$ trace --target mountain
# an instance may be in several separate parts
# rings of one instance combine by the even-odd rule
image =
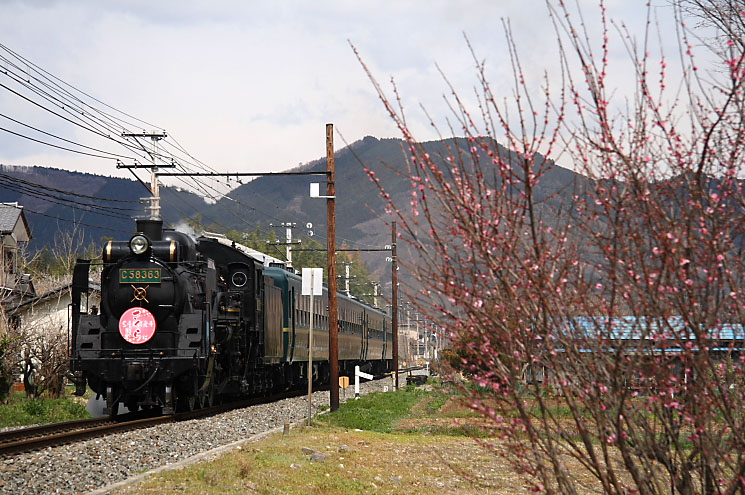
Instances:
[[[336,202],[336,238],[338,247],[344,245],[350,248],[381,248],[391,243],[391,228],[385,223],[392,218],[385,211],[386,205],[376,185],[372,182],[364,168],[372,170],[383,185],[395,204],[402,208],[408,207],[411,193],[407,158],[409,154],[406,143],[400,139],[379,139],[369,136],[337,152],[335,156]],[[309,182],[322,182],[321,195],[325,194],[325,176],[264,176],[231,191],[227,198],[205,208],[202,216],[206,224],[217,218],[223,226],[241,231],[259,226],[266,227],[269,223],[296,222],[300,233],[306,232],[306,223],[312,223],[316,239],[326,244],[326,201],[309,197]],[[575,187],[581,187],[588,182],[585,177],[553,164],[542,177],[536,191],[539,212],[546,222],[554,223],[556,212],[565,211]],[[368,252],[361,255],[375,279],[390,282],[390,265],[386,262],[387,252]],[[463,138],[422,143],[425,149],[432,157],[445,156],[457,147],[468,155],[469,144]],[[292,170],[326,172],[326,159],[322,158]],[[407,251],[408,246],[400,244],[399,257],[413,259],[413,253]],[[284,228],[278,231],[279,237],[284,237]],[[507,154],[507,150],[499,146],[500,153]]]
[[[144,208],[137,200],[149,194],[143,185],[132,180],[39,167],[18,167],[0,166],[0,202],[17,202],[24,206],[32,231],[31,251],[53,246],[57,232],[70,232],[76,220],[85,236],[85,244],[107,237],[128,238],[135,226],[130,216],[144,214]],[[309,229],[314,232],[314,239],[326,244],[326,200],[309,198],[309,183],[314,182],[326,183],[322,176],[264,176],[233,189],[227,196],[216,203],[208,204],[195,194],[174,188],[161,187],[164,224],[173,226],[201,215],[202,225],[211,230],[268,230],[269,223],[293,222],[298,225],[294,235],[307,243]],[[364,168],[373,170],[396,205],[408,206],[412,188],[408,173],[408,152],[405,142],[399,139],[381,139],[367,137],[337,152],[335,158],[336,182],[336,245],[350,248],[371,249],[382,248],[391,243],[390,216],[385,213],[386,204]],[[567,207],[574,187],[587,181],[583,176],[554,165],[541,179],[535,195],[541,200],[540,213],[550,223],[554,213]],[[375,278],[389,283],[390,269],[386,252],[364,252],[361,256]],[[431,156],[443,156],[448,149],[460,148],[468,156],[468,144],[463,138],[422,143]],[[292,170],[326,172],[326,159],[320,158]],[[400,258],[407,259],[407,246],[400,244]],[[277,229],[277,237],[284,238],[284,229]],[[270,255],[274,249],[285,250],[281,247],[266,247]],[[503,147],[499,153],[508,153]],[[63,191],[79,194],[74,196]]]
[[[28,248],[33,252],[47,247],[52,248],[60,234],[76,231],[76,236],[85,245],[94,242],[98,243],[104,237],[125,238],[130,236],[135,226],[131,217],[144,215],[145,209],[138,199],[149,195],[148,190],[137,181],[35,166],[27,167],[0,165],[0,202],[10,203],[16,202],[23,207],[32,232],[32,239]],[[207,205],[201,197],[187,191],[167,187],[161,189],[163,214],[166,223],[177,223],[180,218],[193,216]]]

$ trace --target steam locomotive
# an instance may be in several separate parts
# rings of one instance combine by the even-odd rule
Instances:
[[[103,248],[100,312],[87,303],[91,289],[89,279],[91,260],[78,260],[73,275],[70,364],[78,394],[83,394],[86,385],[106,399],[104,413],[115,416],[121,403],[131,411],[160,407],[165,414],[209,406],[218,401],[268,394],[306,385],[309,372],[318,385],[329,381],[328,296],[326,287],[311,309],[307,296],[301,296],[301,279],[277,260],[235,243],[220,235],[204,234],[195,240],[187,234],[162,227],[162,221],[138,220],[136,233],[127,241],[109,241]],[[338,341],[340,374],[352,373],[356,364],[380,374],[392,368],[392,322],[385,313],[358,300],[338,294]],[[313,366],[308,365],[309,325],[313,319]]]

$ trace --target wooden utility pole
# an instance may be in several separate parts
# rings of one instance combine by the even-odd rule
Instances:
[[[396,221],[392,221],[392,239],[391,243],[392,259],[392,339],[393,350],[392,355],[394,369],[393,369],[395,380],[394,386],[397,391],[399,387],[398,374],[399,369],[398,360],[398,288],[397,265],[397,255],[396,244],[397,238],[396,225]]]
[[[330,411],[336,411],[339,407],[339,373],[338,348],[337,288],[335,253],[336,253],[335,238],[335,171],[333,137],[333,124],[326,124],[327,179],[327,241],[328,263],[329,337],[330,383]]]

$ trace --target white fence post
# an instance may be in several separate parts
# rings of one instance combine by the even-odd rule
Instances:
[[[357,364],[357,366],[355,366],[355,380],[354,385],[355,399],[356,401],[359,397],[359,378],[360,368]]]
[[[364,378],[368,380],[372,380],[374,378],[373,375],[365,373],[360,371],[360,367],[355,365],[355,400],[359,399],[359,379],[360,377]]]

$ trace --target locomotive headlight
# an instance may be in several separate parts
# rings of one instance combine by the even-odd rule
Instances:
[[[246,273],[240,271],[233,273],[231,280],[234,286],[239,288],[243,287],[246,283],[248,279]]]
[[[129,245],[131,250],[135,255],[139,255],[144,253],[149,249],[150,245],[149,239],[145,236],[141,234],[135,234],[131,239]]]

